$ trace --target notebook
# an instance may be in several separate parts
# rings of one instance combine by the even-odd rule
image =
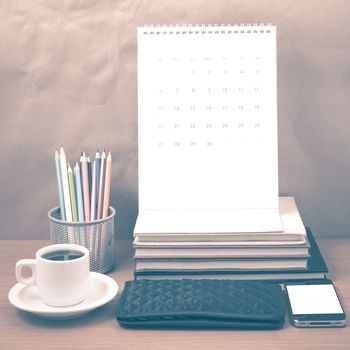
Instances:
[[[255,259],[251,258],[232,259],[146,259],[136,259],[135,270],[139,272],[143,272],[152,271],[156,272],[177,271],[190,271],[194,270],[201,271],[238,271],[261,270],[270,271],[307,269],[307,258],[286,258],[280,259],[274,258],[264,259],[257,258]]]
[[[135,233],[236,232],[278,232],[283,230],[278,210],[277,96],[276,61],[276,27],[268,25],[248,25],[244,26],[195,26],[143,27],[138,29],[138,134],[139,156],[139,214],[135,229]]]
[[[187,258],[201,258],[205,259],[214,258],[246,258],[250,257],[257,258],[267,258],[271,257],[275,258],[296,257],[309,257],[309,252],[308,247],[284,247],[282,248],[278,247],[254,247],[250,248],[244,247],[214,248],[216,247],[182,248],[136,248],[134,256],[135,259],[161,259],[170,258],[174,259]]]
[[[193,233],[188,232],[180,233],[169,233],[165,234],[160,231],[159,233],[149,232],[134,232],[134,247],[137,248],[157,247],[161,248],[181,247],[236,246],[270,246],[274,247],[279,246],[298,246],[307,244],[307,237],[305,227],[302,220],[294,197],[288,196],[279,197],[279,213],[283,228],[282,232],[227,232],[221,233],[214,231],[205,233],[201,232]]]
[[[147,272],[145,271],[141,272],[135,271],[135,277],[138,279],[181,279],[185,278],[198,279],[222,279],[245,280],[272,280],[277,281],[296,280],[317,279],[324,278],[328,270],[327,266],[324,260],[310,228],[307,228],[308,241],[310,242],[310,257],[307,264],[307,269],[295,270],[282,270],[273,271],[261,270],[239,271],[230,272],[220,271],[200,271],[196,270],[188,271],[172,271],[170,270],[158,272],[152,271]]]

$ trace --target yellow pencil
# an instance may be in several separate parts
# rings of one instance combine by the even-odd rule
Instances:
[[[85,221],[90,221],[90,205],[89,190],[88,169],[87,159],[84,151],[83,154],[81,158],[81,167],[82,175],[83,191],[84,205]]]
[[[70,193],[71,206],[72,210],[72,217],[74,222],[78,221],[78,215],[77,204],[76,195],[75,182],[73,172],[71,167],[69,163],[68,164],[68,177]]]

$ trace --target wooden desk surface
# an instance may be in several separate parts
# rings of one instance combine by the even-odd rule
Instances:
[[[297,329],[290,325],[288,319],[281,330],[271,331],[213,331],[131,330],[121,328],[115,320],[115,311],[118,297],[106,305],[81,318],[63,321],[55,321],[42,319],[28,313],[16,310],[9,302],[7,296],[10,289],[16,283],[14,269],[16,261],[22,258],[32,258],[37,249],[50,243],[48,241],[30,240],[1,240],[0,245],[0,349],[6,350],[13,349],[73,349],[136,349],[140,350],[153,349],[202,349],[295,349],[350,349],[350,326],[339,329]],[[345,308],[350,314],[350,239],[319,239],[318,242],[330,271],[329,277],[333,280],[342,299]],[[132,250],[130,241],[116,241],[117,266],[109,275],[114,278],[122,289],[126,280],[133,278]]]

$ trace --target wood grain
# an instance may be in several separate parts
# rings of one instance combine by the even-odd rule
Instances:
[[[30,314],[16,310],[8,301],[7,295],[11,287],[16,283],[14,269],[16,261],[22,258],[32,258],[36,250],[50,242],[40,240],[1,240],[0,245],[1,266],[0,279],[0,349],[70,349],[74,348],[85,349],[141,349],[193,349],[264,349],[268,350],[275,349],[350,349],[350,328],[334,329],[298,329],[291,326],[288,319],[281,330],[271,331],[196,331],[129,330],[121,328],[115,320],[115,313],[118,297],[108,304],[81,318],[65,321],[49,321]],[[330,272],[329,276],[334,282],[341,297],[346,310],[350,310],[350,239],[319,239],[319,245],[327,262]],[[133,278],[133,267],[131,242],[126,240],[116,241],[116,267],[109,275],[114,278],[122,289],[125,281]]]

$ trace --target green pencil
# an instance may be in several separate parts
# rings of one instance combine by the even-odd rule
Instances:
[[[68,162],[68,177],[70,194],[72,211],[73,221],[76,222],[78,221],[78,212],[77,207],[76,194],[74,177],[71,166],[70,166]]]

